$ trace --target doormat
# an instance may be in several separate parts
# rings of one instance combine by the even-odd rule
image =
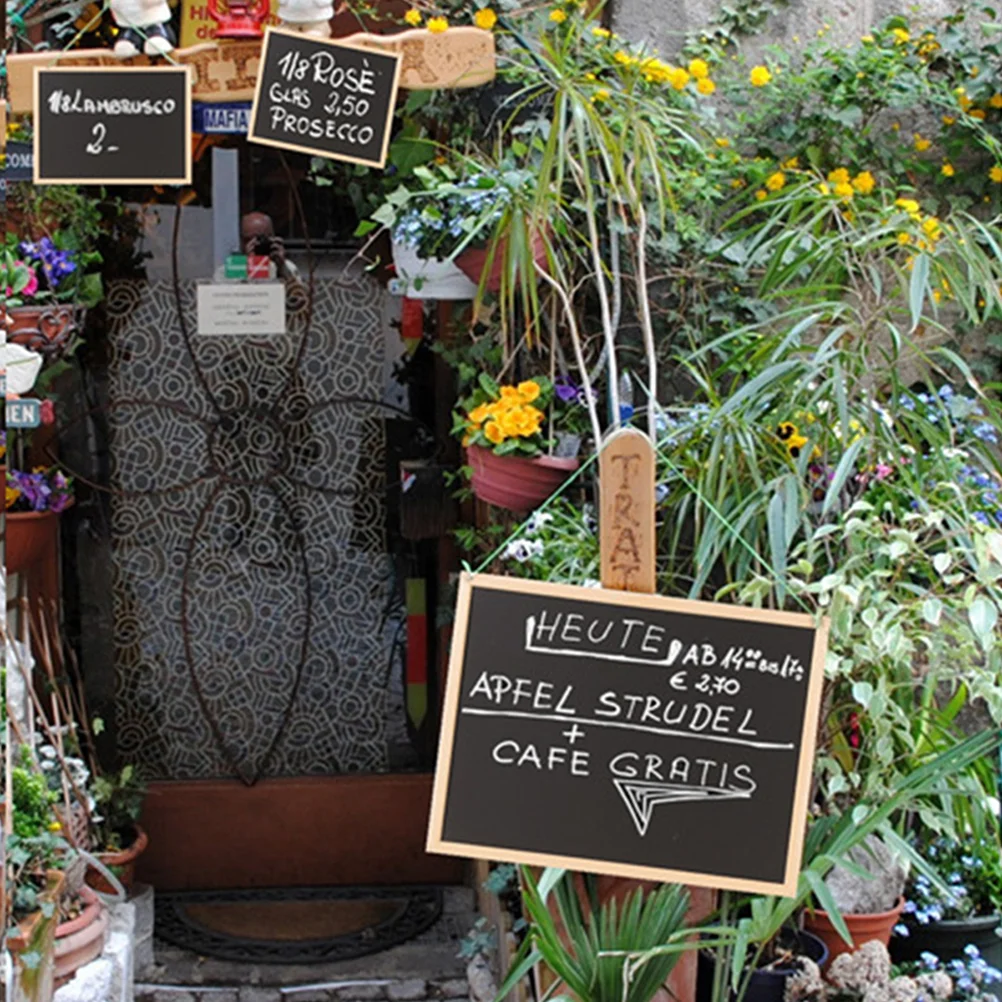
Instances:
[[[205,891],[156,892],[155,935],[163,941],[198,954],[224,960],[284,964],[330,963],[376,953],[408,941],[430,928],[442,914],[442,891],[433,887],[338,887],[330,888],[290,888]]]

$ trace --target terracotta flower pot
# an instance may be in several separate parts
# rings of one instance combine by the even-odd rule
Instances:
[[[578,458],[561,458],[549,456],[527,457],[512,455],[498,456],[492,451],[479,446],[470,446],[467,450],[468,463],[472,468],[472,487],[476,496],[487,503],[519,513],[532,510],[553,494],[579,465]]]
[[[148,846],[148,835],[142,827],[135,825],[135,837],[132,843],[124,849],[118,851],[98,852],[97,856],[103,864],[112,870],[127,891],[131,891],[134,881],[135,867],[136,861]],[[103,893],[114,894],[115,890],[100,871],[90,868],[87,872],[86,883],[94,889]]]
[[[20,574],[37,562],[48,546],[58,529],[58,514],[52,511],[30,512],[16,512],[6,511],[5,516],[5,544],[6,570],[8,574]]]
[[[14,961],[15,997],[27,996],[35,1002],[50,1002],[55,989],[54,964],[54,946],[57,928],[55,912],[47,919],[40,910],[18,922],[18,932],[6,938],[6,947]],[[40,897],[40,902],[51,903],[57,907],[65,888],[65,872],[50,870],[47,874],[47,887]],[[25,965],[21,962],[21,954],[36,952],[40,958],[36,963]]]
[[[82,325],[84,310],[71,303],[52,303],[48,304],[12,307],[7,310],[13,324],[7,335],[9,341],[19,344],[46,357],[58,355],[67,347],[77,329]]]
[[[455,258],[454,262],[473,283],[478,286],[485,271],[490,254],[490,246],[483,247],[468,247]],[[484,280],[484,286],[487,291],[495,293],[501,289],[507,243],[507,238],[503,238],[498,244],[488,272]],[[538,233],[533,237],[533,256],[536,263],[544,268],[546,263],[546,244],[542,234]]]
[[[885,947],[889,945],[892,932],[900,917],[905,900],[901,897],[893,909],[885,912],[865,914],[844,914],[843,918],[853,940],[853,945],[847,944],[836,930],[828,914],[820,909],[805,914],[804,929],[821,939],[829,949],[829,964],[836,957],[844,953],[853,952],[865,943],[874,940],[881,942]]]
[[[104,949],[109,923],[108,912],[93,890],[85,886],[79,891],[85,907],[80,915],[73,919],[59,924],[56,929],[55,948],[55,977],[57,986],[67,983],[79,968],[99,957]]]

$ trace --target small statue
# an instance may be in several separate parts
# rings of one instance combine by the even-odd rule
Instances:
[[[283,28],[318,37],[327,38],[331,36],[330,21],[334,14],[333,0],[278,0],[278,12]]]
[[[149,56],[164,55],[172,51],[176,43],[170,24],[171,13],[166,0],[110,0],[113,18],[120,31],[116,38],[113,51],[118,58],[128,58],[144,53]]]

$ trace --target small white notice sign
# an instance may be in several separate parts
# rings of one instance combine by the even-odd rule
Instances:
[[[279,335],[286,333],[285,287],[283,282],[261,282],[235,283],[200,283],[197,288],[197,329],[199,335]]]

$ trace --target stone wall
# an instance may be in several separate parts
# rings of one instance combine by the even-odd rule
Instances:
[[[792,47],[813,37],[827,25],[831,25],[832,39],[848,43],[856,40],[874,25],[892,14],[906,14],[916,22],[927,22],[955,12],[959,5],[958,0],[792,0],[766,21],[759,33],[746,39],[742,45],[752,53],[768,44],[780,44]],[[609,0],[614,29],[631,41],[646,42],[655,46],[666,56],[677,54],[689,32],[696,31],[710,23],[727,0]]]

